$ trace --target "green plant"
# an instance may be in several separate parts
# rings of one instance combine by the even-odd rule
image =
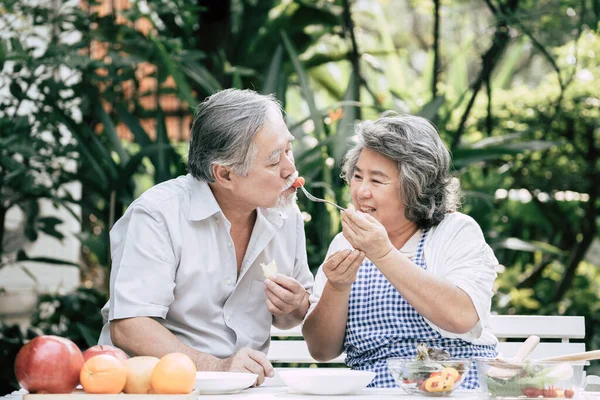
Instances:
[[[0,396],[8,394],[21,388],[16,380],[14,369],[14,362],[18,352],[25,343],[29,340],[40,334],[36,329],[29,329],[24,333],[18,325],[10,325],[0,322]]]
[[[19,350],[26,342],[39,335],[55,335],[67,338],[75,342],[82,351],[96,344],[103,325],[102,317],[99,312],[105,301],[105,297],[103,293],[95,289],[90,289],[81,287],[69,294],[43,294],[39,297],[38,304],[31,318],[31,325],[25,332],[17,325],[7,325],[0,322],[0,396],[20,389],[14,374],[14,361]]]
[[[102,317],[99,312],[105,302],[105,295],[97,289],[80,287],[72,293],[64,294],[41,294],[37,308],[31,318],[31,326],[46,334],[61,336],[68,338],[77,344],[80,349],[84,350],[91,346],[96,345],[103,325]]]

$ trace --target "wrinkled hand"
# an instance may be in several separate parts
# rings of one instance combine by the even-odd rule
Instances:
[[[273,274],[269,279],[265,279],[265,292],[267,296],[267,306],[269,311],[275,316],[284,316],[294,311],[300,307],[305,299],[308,295],[306,291],[302,285],[294,279],[280,274]]]
[[[261,385],[264,381],[266,377],[274,377],[274,369],[264,353],[248,348],[244,348],[228,358],[220,360],[217,364],[217,370],[223,371],[244,372],[250,372],[258,375],[256,386]]]
[[[365,213],[357,212],[352,204],[342,214],[342,227],[344,236],[353,247],[364,252],[369,259],[375,263],[375,261],[382,258],[394,249],[392,244],[383,225],[373,217]]]
[[[365,253],[358,250],[342,250],[333,254],[327,259],[323,265],[323,271],[328,279],[328,283],[334,290],[341,291],[349,290],[356,278],[358,270],[365,257]]]

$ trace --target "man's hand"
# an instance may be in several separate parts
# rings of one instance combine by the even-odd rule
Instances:
[[[274,377],[274,370],[271,364],[263,353],[249,348],[244,348],[228,358],[220,360],[217,364],[217,370],[224,371],[247,372],[253,373],[258,375],[256,386],[261,385],[264,381],[266,377]]]
[[[270,312],[275,316],[285,316],[293,312],[301,306],[308,294],[302,285],[294,279],[280,274],[272,274],[269,279],[265,279],[265,290],[267,297],[267,306]]]
[[[350,290],[351,287],[356,278],[358,270],[366,255],[362,251],[356,250],[342,250],[333,254],[327,259],[323,265],[323,271],[328,279],[327,284],[333,289],[337,291],[343,291]]]

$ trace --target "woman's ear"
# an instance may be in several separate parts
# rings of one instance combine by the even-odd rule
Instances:
[[[214,164],[212,167],[213,177],[214,175],[216,183],[224,187],[228,187],[232,184],[231,175],[231,170],[227,167],[218,164]]]

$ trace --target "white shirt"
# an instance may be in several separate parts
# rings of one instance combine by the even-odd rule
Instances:
[[[294,278],[308,291],[312,291],[313,277],[307,264],[303,220],[297,206],[284,209],[258,209],[256,221],[238,278],[235,249],[230,234],[230,224],[222,212],[207,183],[195,180],[190,174],[160,184],[148,190],[130,206],[111,231],[112,268],[110,282],[110,299],[102,311],[105,321],[142,316],[154,318],[173,333],[185,344],[197,350],[222,358],[230,356],[241,348],[246,347],[266,352],[270,342],[270,333],[273,317],[267,308],[263,273],[259,263],[276,262],[279,273]],[[111,344],[109,323],[105,323],[98,344]]]
[[[457,211],[447,215],[440,224],[430,229],[424,243],[424,256],[427,267],[426,271],[446,279],[467,293],[473,302],[479,317],[479,321],[471,331],[464,334],[457,334],[445,331],[426,319],[429,325],[445,337],[452,338],[459,338],[478,345],[492,345],[497,343],[497,338],[491,333],[489,324],[491,303],[493,285],[496,277],[496,269],[498,262],[491,249],[486,243],[479,225],[470,217]],[[312,294],[310,298],[311,306],[307,315],[312,312],[323,292],[327,280],[322,264],[317,273]],[[411,259],[415,254],[422,233],[419,229],[399,251]],[[353,248],[340,232],[332,242],[328,250],[326,258],[338,251]]]

